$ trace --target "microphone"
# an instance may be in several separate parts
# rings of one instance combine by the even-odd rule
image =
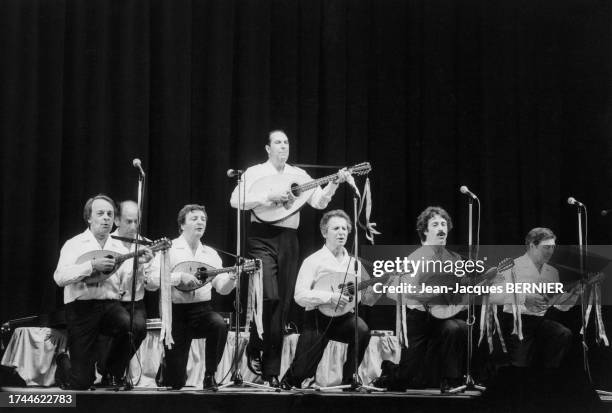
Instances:
[[[243,171],[242,170],[228,169],[226,173],[227,177],[228,177],[230,178],[235,177],[243,173]]]
[[[140,174],[141,174],[144,178],[145,174],[143,170],[141,165],[141,161],[139,158],[135,158],[134,160],[133,158],[133,166],[138,169]]]
[[[585,205],[577,200],[573,197],[569,197],[567,200],[568,204],[570,205],[574,205],[578,207],[585,207]]]
[[[474,199],[478,199],[478,197],[473,193],[469,190],[467,186],[463,185],[459,189],[461,193],[469,196]]]
[[[605,209],[607,210],[602,210],[601,212],[601,216],[607,216],[612,210],[612,209]]]
[[[354,191],[358,198],[361,198],[360,192],[356,185],[355,181],[352,175],[348,175],[346,181]]]

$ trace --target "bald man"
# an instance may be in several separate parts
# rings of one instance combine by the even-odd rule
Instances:
[[[159,277],[159,260],[154,259],[144,265],[143,271],[138,273],[135,292],[133,327],[132,332],[133,336],[132,345],[129,352],[130,360],[135,353],[146,336],[146,311],[144,300],[145,289],[151,291],[156,289],[155,283],[151,281],[151,277]],[[125,200],[119,204],[118,213],[114,221],[117,228],[111,235],[135,240],[138,227],[138,204],[131,200]],[[101,384],[113,387],[123,385],[123,377],[114,377],[108,370],[106,365],[111,342],[109,337],[101,336],[98,344],[100,355],[97,367],[102,379]],[[117,294],[121,297],[120,302],[127,312],[131,313],[132,273],[129,269],[122,276],[115,278],[113,285]],[[135,243],[121,241],[125,249],[123,253],[129,253],[134,251]]]

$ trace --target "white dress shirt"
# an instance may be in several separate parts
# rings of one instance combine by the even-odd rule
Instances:
[[[64,287],[64,303],[67,304],[76,300],[88,300],[121,299],[118,287],[120,277],[129,277],[132,269],[132,261],[128,260],[122,263],[118,270],[106,280],[99,283],[88,285],[82,280],[93,273],[92,261],[87,261],[80,264],[76,264],[79,257],[84,254],[96,250],[106,250],[124,254],[126,249],[122,242],[108,237],[103,248],[90,230],[86,228],[84,232],[66,241],[61,250],[59,260],[54,275],[54,279],[59,287]]]
[[[261,205],[269,206],[273,204],[268,199],[268,193],[263,192],[259,193],[250,193],[251,187],[258,179],[269,176],[279,174],[289,174],[305,176],[312,179],[303,169],[287,164],[286,163],[283,170],[279,172],[269,160],[267,162],[255,165],[247,169],[242,176],[243,183],[240,187],[240,196],[245,198],[240,200],[244,210],[250,210]],[[317,187],[307,202],[315,209],[324,209],[328,205],[338,186],[331,181],[325,188]],[[297,229],[300,221],[300,213],[298,212],[284,220],[277,222],[271,225],[287,228]],[[238,208],[238,193],[239,187],[236,186],[231,196],[230,203],[233,208]],[[260,222],[252,213],[251,222]]]
[[[223,267],[222,261],[216,250],[204,245],[199,240],[195,255],[186,240],[182,235],[172,241],[172,245],[168,252],[168,266],[170,272],[177,264],[188,261],[194,261],[203,263],[211,266],[215,268],[219,268]],[[232,280],[229,273],[221,273],[214,278],[212,282],[208,285],[190,292],[184,292],[172,287],[172,302],[179,304],[207,301],[211,301],[211,286],[219,293],[223,295],[229,294],[235,286],[235,280]],[[179,285],[181,278],[181,272],[171,272],[170,277],[171,279],[170,284],[174,286]],[[159,277],[150,277],[147,288],[155,289],[159,288]]]
[[[338,273],[344,273],[348,271],[346,278],[347,282],[353,281],[355,274],[355,262],[354,258],[350,256],[344,247],[342,252],[343,254],[341,261],[337,259],[325,244],[323,247],[305,259],[302,264],[299,271],[295,287],[294,298],[297,303],[308,311],[315,309],[318,305],[331,303],[333,295],[331,291],[314,290],[313,287],[317,281],[325,277]],[[361,271],[358,279],[361,280]]]
[[[142,264],[136,282],[136,288],[135,301],[141,301],[144,297],[144,292],[145,288],[150,291],[157,289],[155,281],[151,281],[152,276],[159,278],[159,259],[154,259],[143,265]],[[132,281],[133,260],[131,259],[126,261],[127,265],[126,271],[118,277],[112,279],[117,282],[112,284],[116,288],[116,292],[121,296],[121,301],[126,302],[131,301]],[[120,243],[124,248],[123,255],[135,251],[135,244],[130,244],[128,248],[121,240]],[[115,230],[110,236],[119,236],[118,230]],[[139,250],[143,247],[140,245]],[[157,280],[157,285],[160,283]]]
[[[548,264],[544,263],[540,273],[527,253],[514,260],[514,266],[513,270],[516,277],[516,283],[555,283],[559,282],[559,277],[557,269]],[[519,304],[521,314],[525,315],[544,316],[547,310],[546,308],[538,309],[525,305],[527,293],[516,293],[516,299],[518,306]],[[563,303],[555,305],[554,307],[565,312],[574,304],[577,297],[573,296],[568,300],[563,300]],[[512,294],[504,294],[504,312],[511,313],[513,304]],[[511,270],[504,271],[504,278],[506,283],[512,283]],[[499,294],[491,294],[493,302],[499,302]]]

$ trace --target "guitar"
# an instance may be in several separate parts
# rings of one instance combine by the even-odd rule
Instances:
[[[174,287],[183,292],[189,292],[212,284],[211,283],[219,274],[237,271],[237,266],[233,266],[221,268],[216,268],[198,261],[185,261],[175,265],[171,271],[172,272],[182,272],[194,275],[199,282],[195,285],[180,284]],[[244,264],[241,266],[241,270],[250,274],[259,270],[261,266],[261,260],[246,260]]]
[[[487,282],[492,281],[500,277],[502,273],[514,267],[514,260],[511,258],[504,258],[496,267],[492,267],[482,274],[471,276],[472,283],[469,285],[477,286],[481,286]],[[440,319],[449,319],[465,309],[465,304],[455,304],[449,303],[447,304],[438,304],[426,306],[433,317]]]
[[[126,254],[121,254],[115,251],[103,250],[93,250],[82,255],[78,258],[76,263],[79,264],[95,259],[110,258],[115,258],[115,266],[110,270],[105,272],[94,270],[91,275],[82,280],[88,285],[95,284],[106,280],[116,272],[123,262],[135,256],[135,252],[131,252]],[[155,240],[148,248],[153,252],[169,249],[173,243],[167,238],[160,238],[162,239]],[[138,249],[138,256],[143,255],[146,251],[143,249]]]
[[[345,272],[337,272],[321,278],[314,284],[313,289],[318,290],[332,292],[338,292],[351,297],[351,301],[342,308],[334,304],[329,303],[320,305],[317,307],[320,312],[329,317],[335,317],[343,315],[353,310],[355,303],[354,296],[356,291],[361,291],[377,283],[384,283],[392,276],[397,274],[386,274],[380,277],[373,278],[359,282],[356,289],[353,280],[355,274],[349,274],[345,276]]]
[[[338,173],[336,173],[325,177],[313,180],[306,176],[291,174],[276,174],[261,178],[254,182],[248,193],[263,193],[283,191],[287,191],[291,193],[293,197],[289,201],[275,203],[270,206],[266,206],[260,205],[252,210],[257,219],[266,223],[275,223],[283,220],[298,212],[308,200],[316,188],[338,178]],[[363,175],[369,173],[372,168],[368,162],[364,162],[347,168],[349,173],[355,175]]]

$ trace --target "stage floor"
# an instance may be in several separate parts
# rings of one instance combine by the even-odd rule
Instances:
[[[525,406],[518,408],[499,402],[488,400],[477,391],[472,391],[456,394],[441,394],[438,389],[411,390],[403,392],[361,393],[336,390],[302,390],[277,392],[272,390],[228,387],[215,392],[198,390],[188,387],[178,391],[162,388],[154,389],[137,387],[130,391],[116,391],[112,389],[98,388],[94,390],[67,392],[54,387],[3,387],[2,391],[11,394],[74,394],[77,411],[90,413],[99,412],[111,413],[164,412],[247,412],[290,413],[309,412],[382,412],[386,413],[399,412],[503,412],[543,411]],[[594,410],[586,406],[583,411],[612,412],[612,393],[600,392],[601,405]],[[562,411],[566,413],[572,410],[551,406],[550,411]],[[63,412],[68,407],[62,407]]]

